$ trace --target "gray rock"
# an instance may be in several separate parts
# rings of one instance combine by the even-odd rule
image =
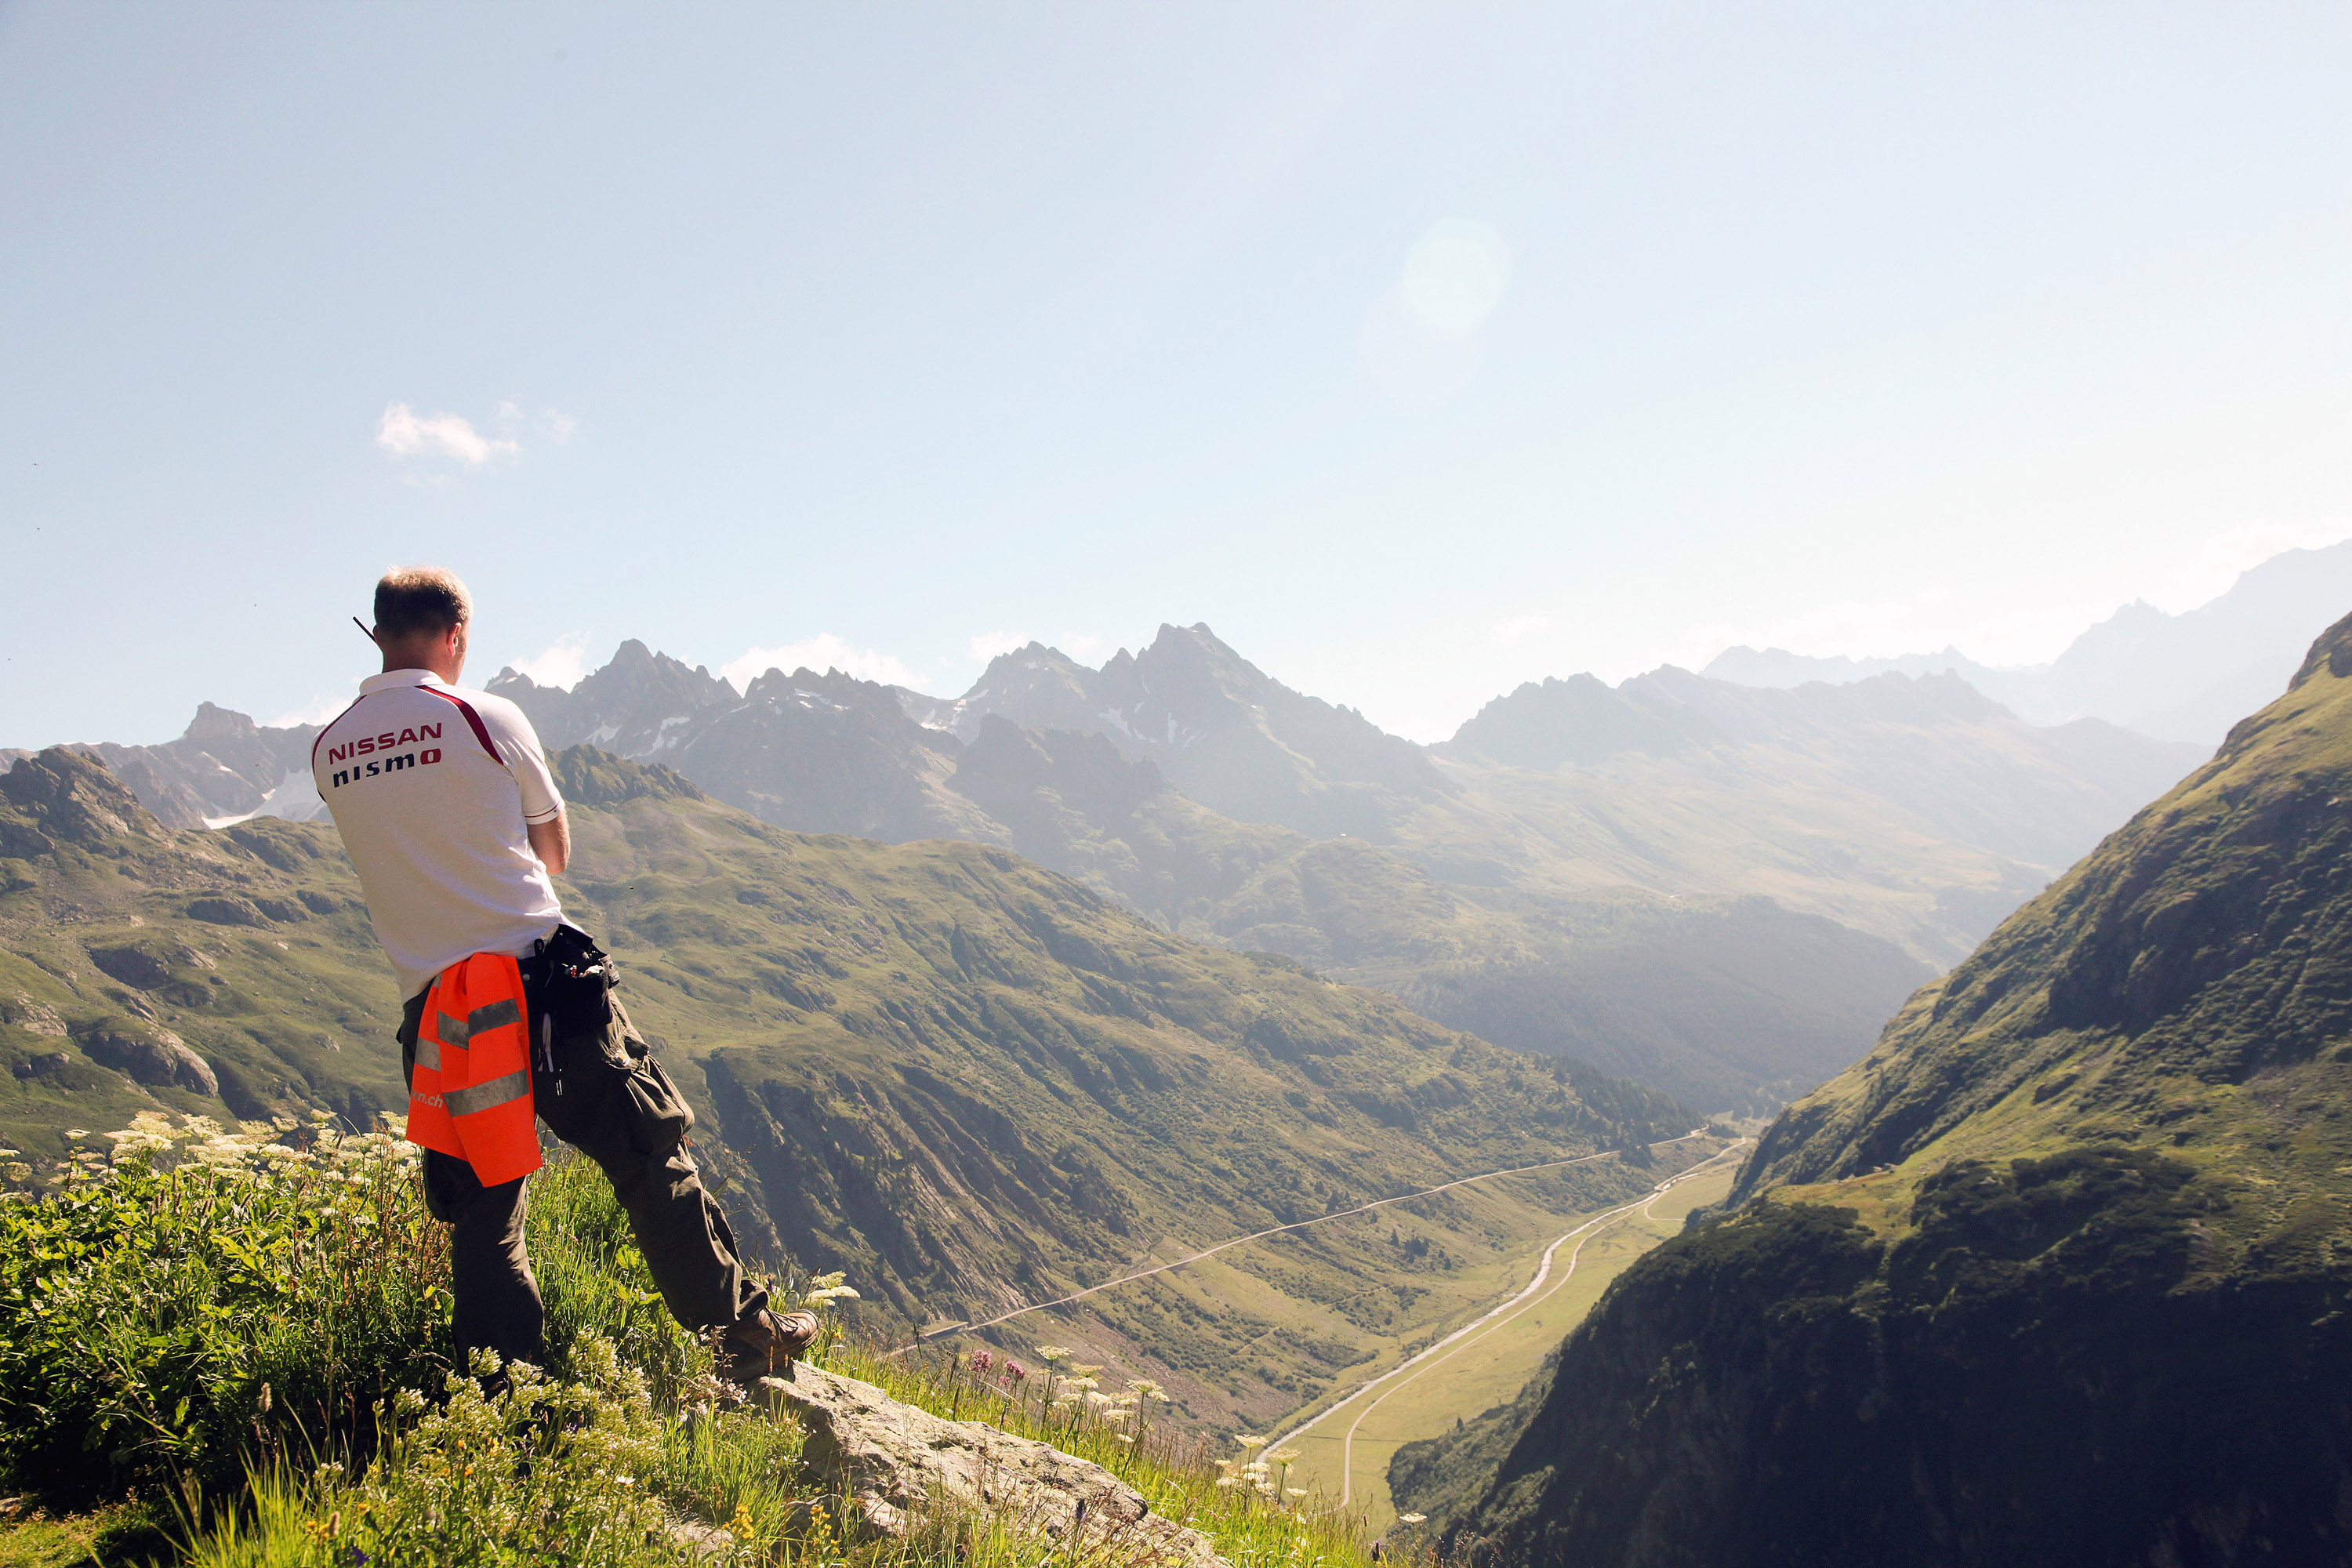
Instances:
[[[1018,1528],[1068,1542],[1075,1559],[1080,1549],[1112,1548],[1119,1560],[1149,1561],[1158,1568],[1231,1568],[1200,1532],[1152,1512],[1146,1498],[1109,1471],[1038,1441],[1001,1432],[983,1422],[950,1422],[891,1398],[874,1385],[797,1363],[784,1376],[761,1379],[761,1389],[801,1421],[807,1434],[803,1460],[816,1475],[842,1489],[871,1532],[900,1538],[913,1531],[923,1513],[979,1508],[1014,1518]]]
[[[122,1019],[92,1026],[81,1039],[83,1050],[93,1061],[123,1073],[137,1082],[152,1087],[176,1086],[205,1096],[218,1096],[218,1080],[211,1066],[171,1030]]]

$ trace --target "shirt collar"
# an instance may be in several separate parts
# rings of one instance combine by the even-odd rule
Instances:
[[[407,687],[430,687],[444,690],[454,689],[433,671],[420,668],[404,668],[383,672],[364,679],[360,686],[361,695],[367,695],[393,689]]]

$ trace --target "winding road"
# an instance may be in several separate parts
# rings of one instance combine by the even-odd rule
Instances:
[[[1649,1218],[1655,1203],[1674,1187],[1697,1176],[1740,1152],[1749,1141],[1743,1139],[1706,1160],[1657,1184],[1647,1196],[1602,1213],[1554,1240],[1545,1250],[1532,1279],[1514,1296],[1378,1377],[1370,1380],[1314,1415],[1269,1441],[1267,1452],[1281,1448],[1384,1384],[1388,1385],[1358,1413],[1341,1440],[1342,1490],[1339,1501],[1343,1508],[1352,1500],[1352,1445],[1361,1426],[1382,1403],[1451,1356],[1540,1302],[1537,1293],[1551,1294],[1545,1289],[1556,1253],[1571,1239],[1578,1242],[1552,1290],[1564,1287],[1572,1276],[1584,1247],[1618,1221],[1637,1210]]]
[[[1412,1201],[1473,1184],[1502,1177],[1570,1167],[1616,1156],[1619,1151],[1605,1151],[1592,1154],[1504,1169],[1459,1179],[1425,1189],[1372,1202],[1302,1221],[1272,1227],[1223,1241],[1175,1260],[1109,1279],[1061,1298],[1024,1306],[980,1321],[961,1321],[939,1326],[919,1332],[913,1342],[887,1353],[893,1357],[929,1341],[953,1333],[967,1332],[992,1327],[1028,1314],[1072,1304],[1099,1292],[1188,1266],[1231,1248],[1316,1226],[1368,1213],[1381,1207]],[[1707,1135],[1702,1127],[1680,1137],[1649,1145],[1654,1149],[1669,1147]],[[1550,1252],[1544,1255],[1548,1266]]]

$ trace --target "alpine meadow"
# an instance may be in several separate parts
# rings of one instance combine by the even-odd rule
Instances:
[[[18,0],[0,19],[0,1568],[2352,1568],[2352,12],[2321,5],[2075,7],[1106,6],[278,7]]]

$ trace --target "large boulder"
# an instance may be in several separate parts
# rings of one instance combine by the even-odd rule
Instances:
[[[908,1535],[921,1514],[941,1509],[982,1509],[1021,1521],[1023,1525],[1064,1543],[1073,1560],[1105,1547],[1119,1561],[1148,1561],[1165,1568],[1231,1568],[1200,1532],[1153,1512],[1143,1495],[1103,1468],[1033,1439],[1007,1434],[982,1422],[946,1420],[891,1398],[872,1384],[797,1363],[782,1376],[761,1379],[761,1388],[807,1429],[803,1462],[851,1500],[867,1531],[895,1537]]]
[[[90,1027],[80,1038],[82,1048],[92,1061],[125,1074],[135,1081],[150,1087],[175,1086],[205,1096],[218,1096],[219,1083],[212,1067],[174,1033],[157,1026],[116,1018]]]

